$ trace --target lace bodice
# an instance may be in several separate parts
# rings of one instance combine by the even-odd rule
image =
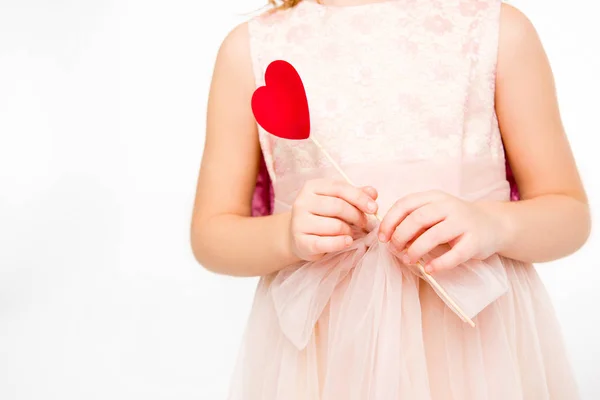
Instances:
[[[494,107],[494,92],[501,0],[391,0],[353,6],[325,6],[311,0],[304,0],[294,8],[256,17],[249,22],[251,54],[257,86],[265,85],[264,74],[269,62],[280,59],[290,62],[300,74],[305,86],[311,117],[311,133],[341,166],[375,162],[411,162],[450,158],[467,160],[484,157],[504,163],[504,153]],[[274,137],[259,127],[259,137],[267,171],[273,182],[290,174],[299,174],[328,166],[329,162],[311,141],[292,141]]]

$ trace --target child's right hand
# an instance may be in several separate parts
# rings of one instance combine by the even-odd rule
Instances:
[[[353,241],[352,232],[352,226],[365,229],[367,225],[367,214],[374,214],[377,210],[377,191],[371,187],[358,188],[344,181],[328,179],[307,180],[292,206],[290,228],[290,237],[292,251],[296,257],[306,261],[315,261],[327,253],[339,251],[351,245]]]

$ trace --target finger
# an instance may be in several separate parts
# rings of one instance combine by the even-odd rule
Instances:
[[[467,236],[463,235],[449,251],[438,257],[430,261],[425,267],[426,273],[451,269],[473,258],[474,252]]]
[[[340,251],[348,247],[352,244],[353,240],[351,236],[320,236],[307,234],[303,234],[298,237],[297,242],[298,245],[306,249],[311,253],[315,255]]]
[[[344,200],[336,197],[324,196],[315,195],[309,209],[311,213],[320,216],[338,218],[347,223],[355,225],[362,228],[366,227],[367,223],[367,219],[366,214]]]
[[[402,250],[406,250],[410,245],[412,245],[417,238],[425,232],[425,229],[422,229],[406,244],[404,249]]]
[[[360,188],[375,201],[378,197],[378,193],[376,189],[372,187],[368,186],[366,186],[364,187]]]
[[[351,204],[363,212],[368,213],[375,213],[377,210],[377,203],[366,193],[361,189],[351,185],[349,183],[341,181],[324,181],[320,181],[320,182],[315,189],[314,193],[319,195],[337,197],[342,199]]]
[[[416,233],[414,237],[405,244],[403,248],[399,248],[394,244],[393,237],[392,235],[392,238],[388,244],[389,248],[394,250],[394,254],[404,257],[405,253],[407,249],[414,241],[418,237],[425,232],[425,229],[423,229]]]
[[[429,253],[438,246],[442,244],[448,243],[457,238],[464,233],[460,227],[447,220],[445,220],[428,229],[415,239],[413,243],[409,245],[406,251],[407,260],[404,261],[409,264],[414,264],[424,256]]]
[[[424,233],[426,229],[420,229],[413,237],[413,238],[408,241],[404,246],[400,247],[396,245],[394,240],[394,236],[392,234],[392,237],[388,243],[388,246],[396,251],[396,253],[400,254],[403,256],[408,247],[417,239],[420,235]]]
[[[415,239],[425,232],[425,229],[421,229],[415,236],[415,237],[408,242],[406,244],[403,248],[399,248],[395,246],[393,240],[389,240],[391,241],[387,244],[389,250],[391,250],[393,254],[402,259],[405,264],[408,264],[408,260],[406,260],[406,251],[409,246],[413,243]]]
[[[420,232],[423,232],[446,218],[448,214],[438,203],[429,203],[413,211],[401,221],[392,234],[391,241],[399,250],[403,250],[409,242],[415,239]]]
[[[345,222],[337,218],[326,217],[312,214],[307,214],[296,221],[296,231],[302,232],[304,234],[308,234],[322,236],[352,235],[352,228]]]
[[[446,195],[441,192],[435,191],[423,192],[409,195],[398,201],[393,205],[384,217],[380,225],[379,230],[380,241],[387,242],[391,237],[396,227],[413,211],[427,204],[443,199]]]

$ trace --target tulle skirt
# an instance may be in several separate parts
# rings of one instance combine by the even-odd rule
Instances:
[[[351,247],[341,252],[329,254],[317,261],[290,266],[260,280],[232,382],[229,400],[577,400],[579,396],[551,301],[533,266],[495,255],[484,261],[469,261],[450,271],[434,274],[438,287],[412,266],[405,265],[383,244],[377,240],[377,226],[371,226],[368,232],[358,232]],[[382,216],[396,199],[410,193],[435,188],[471,201],[482,199],[505,200],[509,199],[509,188],[505,178],[504,164],[487,160],[440,160],[440,163],[395,163],[391,165],[346,166],[346,171],[359,186],[370,184],[383,189],[378,199]],[[278,180],[275,189],[279,211],[287,210],[304,182],[313,176],[307,174]],[[475,324],[475,328],[464,321],[440,291],[440,287]],[[336,171],[312,171],[314,176],[334,176]],[[448,249],[440,246],[424,258],[435,256]]]
[[[474,328],[463,322],[440,298],[439,294],[410,267],[402,264],[375,236],[376,229],[356,241],[348,251],[327,256],[319,261],[293,266],[260,280],[229,396],[230,400],[534,400],[554,399],[575,400],[579,397],[551,302],[532,265],[498,257],[506,273],[509,290],[476,315]]]

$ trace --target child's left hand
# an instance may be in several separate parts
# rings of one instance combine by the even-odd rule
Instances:
[[[379,230],[379,240],[390,244],[392,253],[401,254],[404,249],[403,263],[413,264],[439,245],[447,243],[452,247],[449,251],[429,262],[425,267],[426,273],[450,269],[471,259],[484,260],[498,251],[506,235],[506,229],[501,218],[485,204],[468,202],[440,191],[431,191],[409,195],[397,201],[390,209],[381,222]]]

